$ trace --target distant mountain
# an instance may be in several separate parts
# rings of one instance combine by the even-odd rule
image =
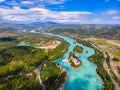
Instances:
[[[52,31],[50,32],[55,33],[60,33],[58,34],[67,33],[74,34],[78,34],[82,36],[92,36],[105,38],[114,39],[119,39],[120,41],[120,25],[94,25],[96,24],[89,25],[85,24],[87,25],[80,25],[79,27],[75,28],[63,28],[55,29]]]
[[[20,30],[24,29],[27,30],[35,29],[40,28],[51,28],[49,27],[53,28],[52,27],[60,26],[60,24],[52,22],[33,22],[35,23],[23,24],[17,24],[19,23],[14,24],[8,23],[4,23],[0,24],[0,27],[9,28],[13,28],[17,30],[19,29]]]
[[[113,27],[109,29],[105,29],[105,30],[100,32],[100,30],[97,34],[96,32],[96,36],[107,38],[114,39],[119,39],[120,41],[120,27],[116,27],[118,26],[114,27]]]
[[[30,24],[38,24],[36,25],[40,24],[38,25],[42,24],[44,25],[45,24],[60,24],[58,23],[52,22],[48,21],[50,22],[35,22]]]
[[[30,30],[35,29],[39,31],[40,31],[40,30],[54,33],[58,33],[58,34],[66,32],[73,34],[78,34],[82,36],[92,36],[101,37],[113,39],[120,39],[120,25],[108,24],[110,25],[104,24],[98,24],[100,25],[92,24],[83,24],[79,25],[75,24],[77,25],[73,24],[63,24],[52,22],[33,22],[35,23],[23,24],[12,24],[8,23],[0,24],[0,32],[3,31],[18,31],[20,32],[24,30]]]
[[[66,24],[62,24],[53,22],[48,21],[50,22],[38,22],[23,24],[17,24],[19,23],[14,24],[8,23],[4,23],[0,24],[0,27],[5,26],[3,27],[8,27],[13,28],[17,30],[17,29],[21,30],[22,29],[28,30],[35,29],[43,28],[45,31],[45,29],[49,30],[47,29],[61,28],[71,28],[79,26],[78,27],[80,26],[78,25]]]

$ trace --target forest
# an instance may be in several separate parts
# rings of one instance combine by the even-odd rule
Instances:
[[[25,34],[21,34],[15,37],[10,37],[12,38],[17,38],[14,40],[10,40],[0,41],[0,80],[0,90],[37,90],[41,90],[40,84],[39,83],[36,79],[36,74],[35,76],[34,70],[41,64],[45,61],[43,68],[41,68],[40,75],[44,85],[45,85],[48,90],[49,87],[49,90],[53,90],[53,88],[57,89],[61,87],[65,80],[66,74],[65,72],[61,72],[60,68],[56,65],[55,60],[59,57],[63,56],[66,51],[69,44],[66,42],[64,40],[53,37],[45,36],[41,35],[37,35],[26,33]],[[16,46],[17,44],[18,43],[22,41],[33,43],[33,44],[42,42],[43,41],[55,40],[55,39],[60,41],[62,42],[58,47],[53,50],[49,50],[47,53],[44,49],[40,49],[28,46]],[[56,84],[56,87],[54,87],[54,84]],[[32,76],[27,76],[27,75],[31,75]],[[8,38],[10,38],[9,37],[5,37]],[[54,69],[54,73],[53,71]],[[56,81],[57,79],[57,83]],[[47,67],[44,67],[45,66]]]

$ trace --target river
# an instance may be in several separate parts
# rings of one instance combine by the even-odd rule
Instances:
[[[66,70],[68,74],[68,78],[66,83],[64,87],[64,90],[102,90],[102,81],[98,75],[97,76],[96,70],[97,66],[89,61],[88,58],[93,55],[95,54],[95,53],[94,49],[91,48],[78,43],[74,43],[77,42],[73,39],[72,38],[59,35],[47,33],[45,33],[45,35],[49,35],[55,37],[57,37],[63,39],[69,43],[70,43],[70,47],[69,45],[68,50],[64,55],[64,56],[57,59],[56,62],[56,63],[60,65]],[[77,71],[72,68],[68,63],[62,62],[62,60],[67,59],[69,58],[70,52],[73,52],[73,50],[77,45],[83,48],[83,53],[81,54],[75,54],[78,59],[81,60],[82,64],[82,65]],[[32,31],[30,32],[35,33],[36,33],[38,32]]]

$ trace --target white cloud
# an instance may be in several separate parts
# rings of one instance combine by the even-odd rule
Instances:
[[[0,2],[4,2],[4,0],[0,0]]]
[[[68,0],[39,0],[40,2],[50,4],[62,4],[66,2]]]
[[[15,7],[11,9],[9,8],[2,8],[4,7],[0,8],[0,20],[1,20],[0,22],[4,21],[13,22],[27,23],[27,22],[31,23],[32,22],[42,22],[51,21],[61,23],[85,23],[83,24],[88,23],[109,23],[107,22],[112,23],[119,23],[120,19],[120,16],[114,16],[114,17],[110,15],[106,17],[103,17],[106,15],[101,15],[99,16],[91,12],[83,11],[68,11],[70,12],[66,11],[52,11],[48,9],[44,8],[39,8],[41,7],[37,8],[38,7],[34,8],[31,8],[26,10],[22,9],[19,7]]]
[[[101,21],[101,19],[99,18],[94,18],[93,21],[95,23],[97,23]]]
[[[107,15],[119,14],[118,13],[120,12],[117,10],[108,10],[104,12],[102,12],[102,14]]]
[[[67,1],[69,0],[19,0],[19,2],[17,2],[17,0],[6,1],[4,0],[0,0],[0,2],[5,1],[5,3],[9,5],[15,7],[13,6],[19,7],[26,6],[30,8],[37,7],[46,7],[48,5],[55,5],[58,4],[56,5],[61,4],[58,6],[62,5]],[[8,6],[7,5],[7,7],[8,7]]]
[[[27,1],[22,1],[21,4],[31,4],[35,3],[46,4],[63,4],[68,0],[32,0],[34,1],[30,0],[25,0]]]
[[[23,1],[20,3],[25,4],[34,4],[34,2],[30,1]]]
[[[0,8],[1,14],[0,13],[1,17],[0,18],[5,20],[12,21],[27,22],[34,22],[38,21],[36,22],[42,21],[40,22],[45,21],[52,21],[64,23],[72,22],[75,23],[73,22],[78,23],[79,21],[79,23],[86,20],[86,16],[88,16],[92,14],[91,12],[82,11],[80,12],[81,11],[71,12],[66,12],[60,11],[62,12],[52,11],[45,8],[33,8],[26,10],[22,9],[18,7],[14,7],[13,9],[5,8]]]
[[[62,23],[73,24],[80,23],[84,23],[84,21],[82,20],[71,20],[73,21],[69,20],[54,20],[54,22]]]
[[[116,21],[120,21],[120,16],[116,16],[112,17],[112,19]]]

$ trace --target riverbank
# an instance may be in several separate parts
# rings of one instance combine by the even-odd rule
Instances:
[[[89,57],[94,54],[94,50],[81,44],[75,43],[73,42],[75,42],[72,38],[66,37],[59,35],[53,34],[49,34],[47,35],[58,37],[63,39],[70,43],[70,47],[69,45],[68,50],[66,54],[64,54],[64,56],[59,58],[56,60],[57,64],[61,65],[69,74],[69,77],[67,82],[66,83],[64,90],[70,90],[68,89],[75,90],[81,89],[85,88],[83,89],[88,90],[91,88],[94,88],[94,90],[101,90],[102,86],[102,83],[100,79],[99,81],[96,73],[96,66],[92,64],[87,60],[88,58]],[[69,58],[70,52],[72,52],[74,48],[77,44],[78,45],[83,48],[84,51],[83,52],[81,55],[77,55],[77,57],[81,60],[83,64],[81,68],[77,71],[76,71],[73,69],[72,68],[68,63],[64,62],[62,62],[62,60],[67,59]],[[92,84],[85,87],[84,86],[83,84],[85,83],[83,82],[86,82],[86,84],[89,82],[90,83]],[[89,75],[91,75],[91,78],[86,77]],[[96,79],[96,81],[92,81],[91,79]],[[85,79],[85,77],[87,80],[88,81],[87,83]],[[89,72],[88,70],[89,67]],[[79,77],[76,77],[77,76]],[[78,88],[75,88],[76,87]]]
[[[60,69],[56,67],[56,65],[55,61],[58,57],[62,57],[67,50],[67,48],[69,45],[68,43],[61,39],[53,37],[35,34],[23,33],[25,34],[20,34],[22,35],[16,38],[18,38],[17,40],[19,41],[5,42],[0,42],[1,47],[3,44],[4,48],[0,47],[0,58],[1,60],[0,65],[1,63],[0,72],[1,70],[0,75],[1,78],[0,83],[0,90],[20,89],[25,90],[41,90],[40,83],[44,84],[48,90],[48,88],[52,88],[57,90],[64,81],[65,73],[61,73]],[[62,43],[53,50],[46,52],[42,49],[29,46],[16,46],[17,43],[22,41],[27,42],[33,43],[38,43],[43,41],[47,40],[46,41],[52,40],[56,40],[61,42]],[[40,75],[39,76],[39,71],[37,68],[37,73],[36,75],[33,71],[45,60],[47,60],[48,61],[44,63],[46,64],[42,66],[40,73]],[[9,80],[4,80],[7,76],[10,77]],[[15,76],[19,74],[21,76]],[[56,83],[56,79],[58,80]],[[42,69],[45,68],[44,70]],[[13,74],[13,78],[12,76]],[[36,77],[37,75],[37,79]],[[46,79],[47,77],[47,81]]]

